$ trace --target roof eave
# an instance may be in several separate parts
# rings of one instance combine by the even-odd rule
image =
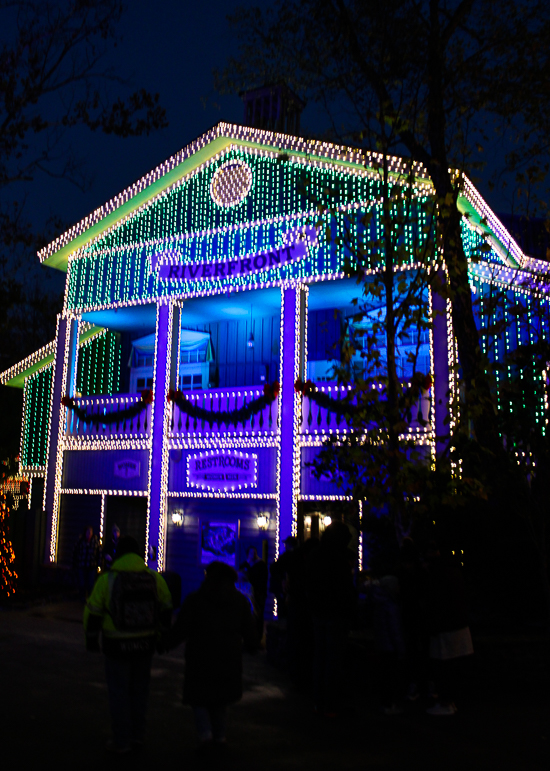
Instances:
[[[45,346],[3,372],[0,373],[0,384],[12,387],[23,388],[27,378],[36,372],[50,365],[53,361],[55,357],[55,341],[52,341]],[[102,332],[103,328],[95,325],[89,325],[79,334],[79,347],[88,339]]]

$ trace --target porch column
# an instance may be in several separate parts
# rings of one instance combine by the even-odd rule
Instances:
[[[451,372],[450,363],[454,362],[455,346],[450,317],[450,303],[442,293],[436,290],[430,290],[433,322],[433,362],[434,372],[433,395],[433,414],[432,419],[436,438],[435,445],[436,459],[442,453],[448,442],[451,427],[448,418],[450,411],[450,401],[452,397],[450,393],[451,381]]]
[[[67,318],[58,315],[57,320],[56,343],[53,370],[48,447],[46,463],[46,474],[44,488],[43,507],[46,513],[45,562],[55,562],[57,554],[59,499],[59,492],[62,482],[63,458],[63,438],[66,420],[66,408],[62,406],[61,400],[64,395],[73,396],[76,380],[76,367],[79,331],[79,319]]]
[[[308,289],[306,285],[294,283],[281,288],[280,405],[280,433],[279,484],[278,491],[279,513],[278,539],[276,549],[278,554],[280,539],[297,534],[297,503],[300,490],[300,469],[301,463],[299,437],[301,422],[301,395],[295,392],[294,384],[298,378],[305,379],[307,335],[307,303]]]
[[[150,567],[162,571],[165,567],[165,550],[168,479],[168,452],[167,433],[169,418],[169,407],[166,396],[169,389],[176,387],[179,356],[180,307],[170,301],[157,303],[154,378],[154,399],[152,407],[151,443],[149,469],[147,531],[146,536],[146,558]]]

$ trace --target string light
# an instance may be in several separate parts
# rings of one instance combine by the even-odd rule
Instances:
[[[282,393],[288,394],[308,359],[306,325],[309,286],[343,279],[346,250],[331,234],[342,232],[347,222],[352,238],[359,238],[360,222],[366,212],[372,213],[372,228],[382,240],[381,155],[310,140],[221,123],[65,233],[38,253],[42,262],[67,269],[63,322],[67,330],[55,332],[57,339],[0,375],[0,383],[24,380],[20,470],[45,478],[44,507],[49,484],[53,485],[49,555],[55,561],[60,494],[101,494],[101,529],[104,521],[105,495],[147,496],[146,553],[151,540],[158,538],[158,569],[165,567],[167,500],[176,497],[254,499],[274,502],[275,556],[279,554],[282,496],[291,495],[290,528],[297,533],[297,508],[300,501],[343,501],[350,497],[300,494],[303,449],[321,447],[328,437],[344,440],[353,428],[340,424],[327,409],[319,407],[315,429],[308,422],[313,409],[312,401],[292,391],[282,426]],[[170,357],[174,310],[183,300],[274,287],[281,289],[281,396],[261,413],[264,422],[241,428],[190,424],[170,426],[170,407],[164,400],[164,387],[170,380]],[[157,341],[154,360],[155,406],[147,408],[144,425],[81,427],[73,414],[66,425],[64,409],[53,403],[57,376],[70,391],[82,394],[75,401],[105,415],[133,402],[131,396],[118,394],[121,381],[121,351],[118,336],[108,330],[98,330],[76,348],[76,354],[70,351],[70,326],[91,329],[80,320],[83,312],[134,307],[155,302],[157,309]],[[469,278],[482,300],[488,287],[512,288],[510,302],[527,297],[547,302],[549,265],[525,256],[465,176],[461,178],[462,202],[466,215],[462,220],[462,239],[469,262]],[[275,475],[269,491],[169,490],[169,453],[173,448],[187,452],[187,464],[194,453],[241,451],[255,458],[265,449],[275,461]],[[148,450],[147,491],[62,489],[61,485],[65,450]],[[308,241],[305,259],[245,275],[208,277],[200,281],[161,279],[153,264],[160,256],[186,266],[217,264],[231,254],[237,260],[284,247],[300,236]],[[453,430],[459,401],[458,360],[449,300],[445,309],[450,391],[448,406]],[[262,391],[232,387],[188,396],[214,412],[221,409],[222,398],[228,403]],[[435,449],[435,405],[430,403],[428,426],[409,426],[400,437],[430,447],[433,462]],[[424,202],[434,193],[426,170],[415,163],[413,197],[417,219],[422,222]],[[429,236],[428,229],[407,227],[404,239],[412,258],[404,270],[419,268],[412,256]],[[508,352],[525,336],[516,323],[508,328],[503,345]],[[407,174],[409,161],[389,158],[390,173],[396,182]],[[330,213],[318,210],[311,199],[323,200],[326,189],[334,190]],[[345,398],[348,388],[321,385],[317,387],[335,399]],[[55,372],[56,341],[64,345],[62,371]],[[285,357],[283,342],[285,330],[295,336],[292,352]],[[53,478],[47,480],[48,452],[55,452]],[[377,271],[374,253],[364,272],[366,279]],[[547,415],[547,393],[544,387],[538,418]],[[305,171],[309,178],[309,198],[299,191]],[[430,328],[430,363],[434,373],[434,335]],[[153,454],[160,453],[158,479],[153,473]],[[433,317],[432,296],[428,293],[429,317]],[[52,416],[60,409],[58,424],[52,426]],[[282,436],[287,427],[293,438]],[[310,222],[320,225],[314,234]],[[363,556],[360,534],[360,565]]]
[[[276,148],[271,154],[278,159],[281,153],[291,153],[291,160],[312,169],[325,162],[335,163],[345,170],[351,166],[354,173],[379,179],[379,169],[384,161],[384,155],[336,145],[331,143],[305,139],[222,122],[118,195],[83,219],[76,225],[38,252],[40,262],[53,261],[63,266],[62,258],[56,261],[52,259],[73,241],[87,233],[93,239],[98,226],[104,219],[114,216],[118,220],[113,227],[118,227],[119,221],[129,217],[148,204],[153,195],[152,190],[165,187],[155,199],[166,194],[174,185],[178,186],[198,153],[209,145],[213,145],[219,137],[226,137],[240,143]],[[410,161],[394,156],[389,158],[389,172],[397,177],[406,176],[410,171]],[[429,178],[425,168],[414,162],[413,169],[417,186],[431,190]],[[295,188],[289,188],[290,195],[294,195]],[[197,173],[195,168],[189,174]],[[228,147],[241,147],[237,144]]]

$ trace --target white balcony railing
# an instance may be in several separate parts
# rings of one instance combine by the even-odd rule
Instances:
[[[184,392],[186,403],[181,407],[174,403],[170,404],[169,434],[174,437],[190,434],[233,434],[238,433],[273,435],[279,432],[279,398],[261,407],[259,411],[252,414],[249,405],[263,395],[263,386],[213,389]],[[76,398],[75,403],[80,410],[66,409],[66,436],[89,441],[111,439],[144,439],[150,436],[152,404],[129,416],[127,411],[142,400],[139,393],[113,396],[102,395]],[[302,401],[302,418],[300,428],[301,434],[326,433],[344,431],[349,428],[344,411],[320,405],[305,395]],[[343,401],[349,392],[347,387],[318,383],[317,387],[336,401]],[[429,420],[430,400],[426,394],[420,401],[424,422]],[[413,409],[410,428],[423,429],[422,424],[417,418],[418,406]],[[79,410],[85,413],[85,419],[78,415]]]
[[[77,437],[87,441],[115,438],[122,439],[144,439],[149,436],[151,423],[151,403],[132,415],[127,415],[130,410],[141,401],[141,396],[137,394],[119,394],[114,396],[108,396],[102,395],[76,398],[75,403],[79,410],[72,410],[66,407],[66,437]],[[85,420],[79,416],[78,411],[83,411],[86,415]]]
[[[252,415],[246,407],[263,395],[263,386],[212,389],[197,391],[185,391],[186,406],[182,409],[176,404],[171,405],[170,433],[174,436],[186,434],[232,434],[244,432],[249,433],[274,434],[278,433],[278,398],[264,406],[259,412]]]
[[[326,433],[332,433],[345,430],[350,428],[345,416],[345,405],[342,410],[337,407],[338,403],[344,404],[350,389],[346,386],[330,385],[323,383],[316,383],[317,389],[331,398],[334,407],[332,408],[317,403],[314,399],[304,396],[302,404],[301,434]],[[411,410],[411,419],[409,429],[428,430],[423,424],[422,420],[427,424],[429,420],[430,408],[430,397],[426,394],[421,397],[418,402]],[[418,418],[419,408],[421,410],[422,422]],[[352,407],[357,402],[354,398],[350,403]]]

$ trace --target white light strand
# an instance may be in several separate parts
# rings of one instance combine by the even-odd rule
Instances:
[[[55,466],[54,483],[53,504],[51,518],[50,561],[55,563],[57,552],[57,541],[59,510],[59,492],[61,488],[64,452],[63,451],[63,442],[65,430],[67,408],[60,404],[59,407],[59,414],[57,442],[57,452]],[[69,358],[71,354],[71,320],[67,318],[65,321],[65,328],[62,377],[61,383],[63,388],[67,383],[67,375],[69,363]],[[55,391],[54,388],[54,383],[52,381],[52,411]]]
[[[245,499],[276,500],[278,494],[274,493],[259,493],[255,492],[249,493],[244,492],[206,491],[189,491],[168,491],[168,498],[179,498],[183,497],[205,499],[212,498]]]
[[[55,356],[55,339],[38,350],[0,374],[0,384],[5,385],[11,380],[20,375],[43,360],[49,357]],[[44,367],[51,362],[49,361],[44,364]]]
[[[378,175],[383,156],[379,154],[317,141],[246,127],[229,124],[222,122],[139,180],[120,194],[95,210],[89,215],[38,252],[39,260],[43,262],[143,191],[150,187],[220,136],[225,136],[241,142],[250,142],[278,148],[271,153],[276,159],[282,151],[292,151],[298,154],[293,160],[311,166],[327,164],[332,166],[337,161],[340,171],[349,169],[342,164],[355,164],[355,168],[350,169],[350,173]],[[410,161],[393,156],[389,160],[390,172],[401,175],[410,173]],[[430,182],[428,173],[420,164],[414,163],[415,177],[426,184]],[[148,201],[115,224],[102,232],[102,236],[151,203]],[[188,173],[175,183],[166,187],[152,200],[155,200],[189,177]],[[190,174],[198,173],[206,163],[196,168]],[[235,149],[235,145],[231,145],[223,150]]]
[[[167,504],[169,457],[168,443],[163,439],[161,451],[161,479],[158,546],[158,559],[157,566],[159,571],[163,571],[165,567]],[[170,384],[171,359],[174,348],[172,344],[173,340],[174,328],[173,320],[174,316],[174,303],[170,302],[169,308],[166,362],[165,383]],[[159,398],[164,398],[163,421],[163,438],[167,436],[169,424],[170,410],[164,394],[159,394]],[[154,383],[157,383],[156,372],[156,362]],[[177,350],[177,358],[179,362],[179,344]],[[178,343],[180,333],[178,328]]]
[[[359,523],[358,544],[358,570],[360,573],[363,569],[363,533],[362,529],[363,523],[363,501],[359,499],[358,504],[358,519]]]
[[[146,497],[148,494],[146,490],[131,490],[117,489],[95,488],[78,488],[61,488],[59,493],[65,495],[94,495],[109,496],[132,497]]]
[[[101,544],[103,544],[104,534],[105,507],[105,501],[106,497],[104,493],[101,496],[100,525],[99,539]]]
[[[53,411],[53,407],[56,377],[56,367],[52,366],[52,377],[50,394],[49,413],[47,423],[47,439],[46,446],[47,448],[45,468],[47,472],[49,462],[51,435],[51,426]],[[54,363],[57,357],[57,344],[59,336],[59,327],[61,316],[58,314],[56,318],[56,334],[54,342]],[[44,481],[43,496],[43,510],[47,509],[46,497],[47,493],[48,476],[46,472]]]

